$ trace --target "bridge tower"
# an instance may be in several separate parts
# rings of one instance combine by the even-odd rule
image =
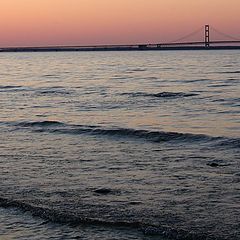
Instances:
[[[205,25],[205,47],[208,48],[209,48],[210,44],[210,29],[209,25]]]

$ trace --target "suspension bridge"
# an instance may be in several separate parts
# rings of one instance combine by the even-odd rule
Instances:
[[[201,28],[174,41],[168,42],[152,43],[142,44],[138,44],[102,45],[68,46],[55,46],[33,47],[18,47],[0,48],[0,52],[32,52],[55,51],[122,51],[139,50],[143,51],[150,50],[209,50],[240,49],[240,37],[238,38],[222,32],[206,24],[203,29],[201,26]],[[193,41],[187,40],[200,33],[202,34],[202,40],[197,40]],[[219,40],[212,40],[210,36],[212,35],[211,33],[217,34],[223,38]]]

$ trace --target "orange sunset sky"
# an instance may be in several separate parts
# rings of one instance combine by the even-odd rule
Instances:
[[[173,41],[207,24],[209,24],[222,31],[240,38],[240,0],[0,0],[0,46],[28,46],[65,45],[117,44],[144,43],[152,43],[168,41]]]

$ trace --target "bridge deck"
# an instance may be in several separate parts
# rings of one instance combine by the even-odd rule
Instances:
[[[209,47],[205,47],[205,42],[201,41],[196,42],[183,42],[167,43],[145,44],[141,44],[119,45],[97,45],[93,46],[89,45],[83,46],[54,46],[32,47],[16,47],[0,48],[0,52],[20,52],[55,51],[119,51],[142,50],[191,50],[214,49],[216,50],[221,49],[240,49],[240,41],[211,41]]]

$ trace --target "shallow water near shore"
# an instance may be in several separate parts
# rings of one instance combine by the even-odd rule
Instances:
[[[12,53],[0,53],[0,109],[0,167],[0,215],[2,220],[0,224],[0,233],[1,239],[137,239],[240,239],[240,100],[240,79],[239,74],[240,64],[240,51],[229,51],[111,52]]]

